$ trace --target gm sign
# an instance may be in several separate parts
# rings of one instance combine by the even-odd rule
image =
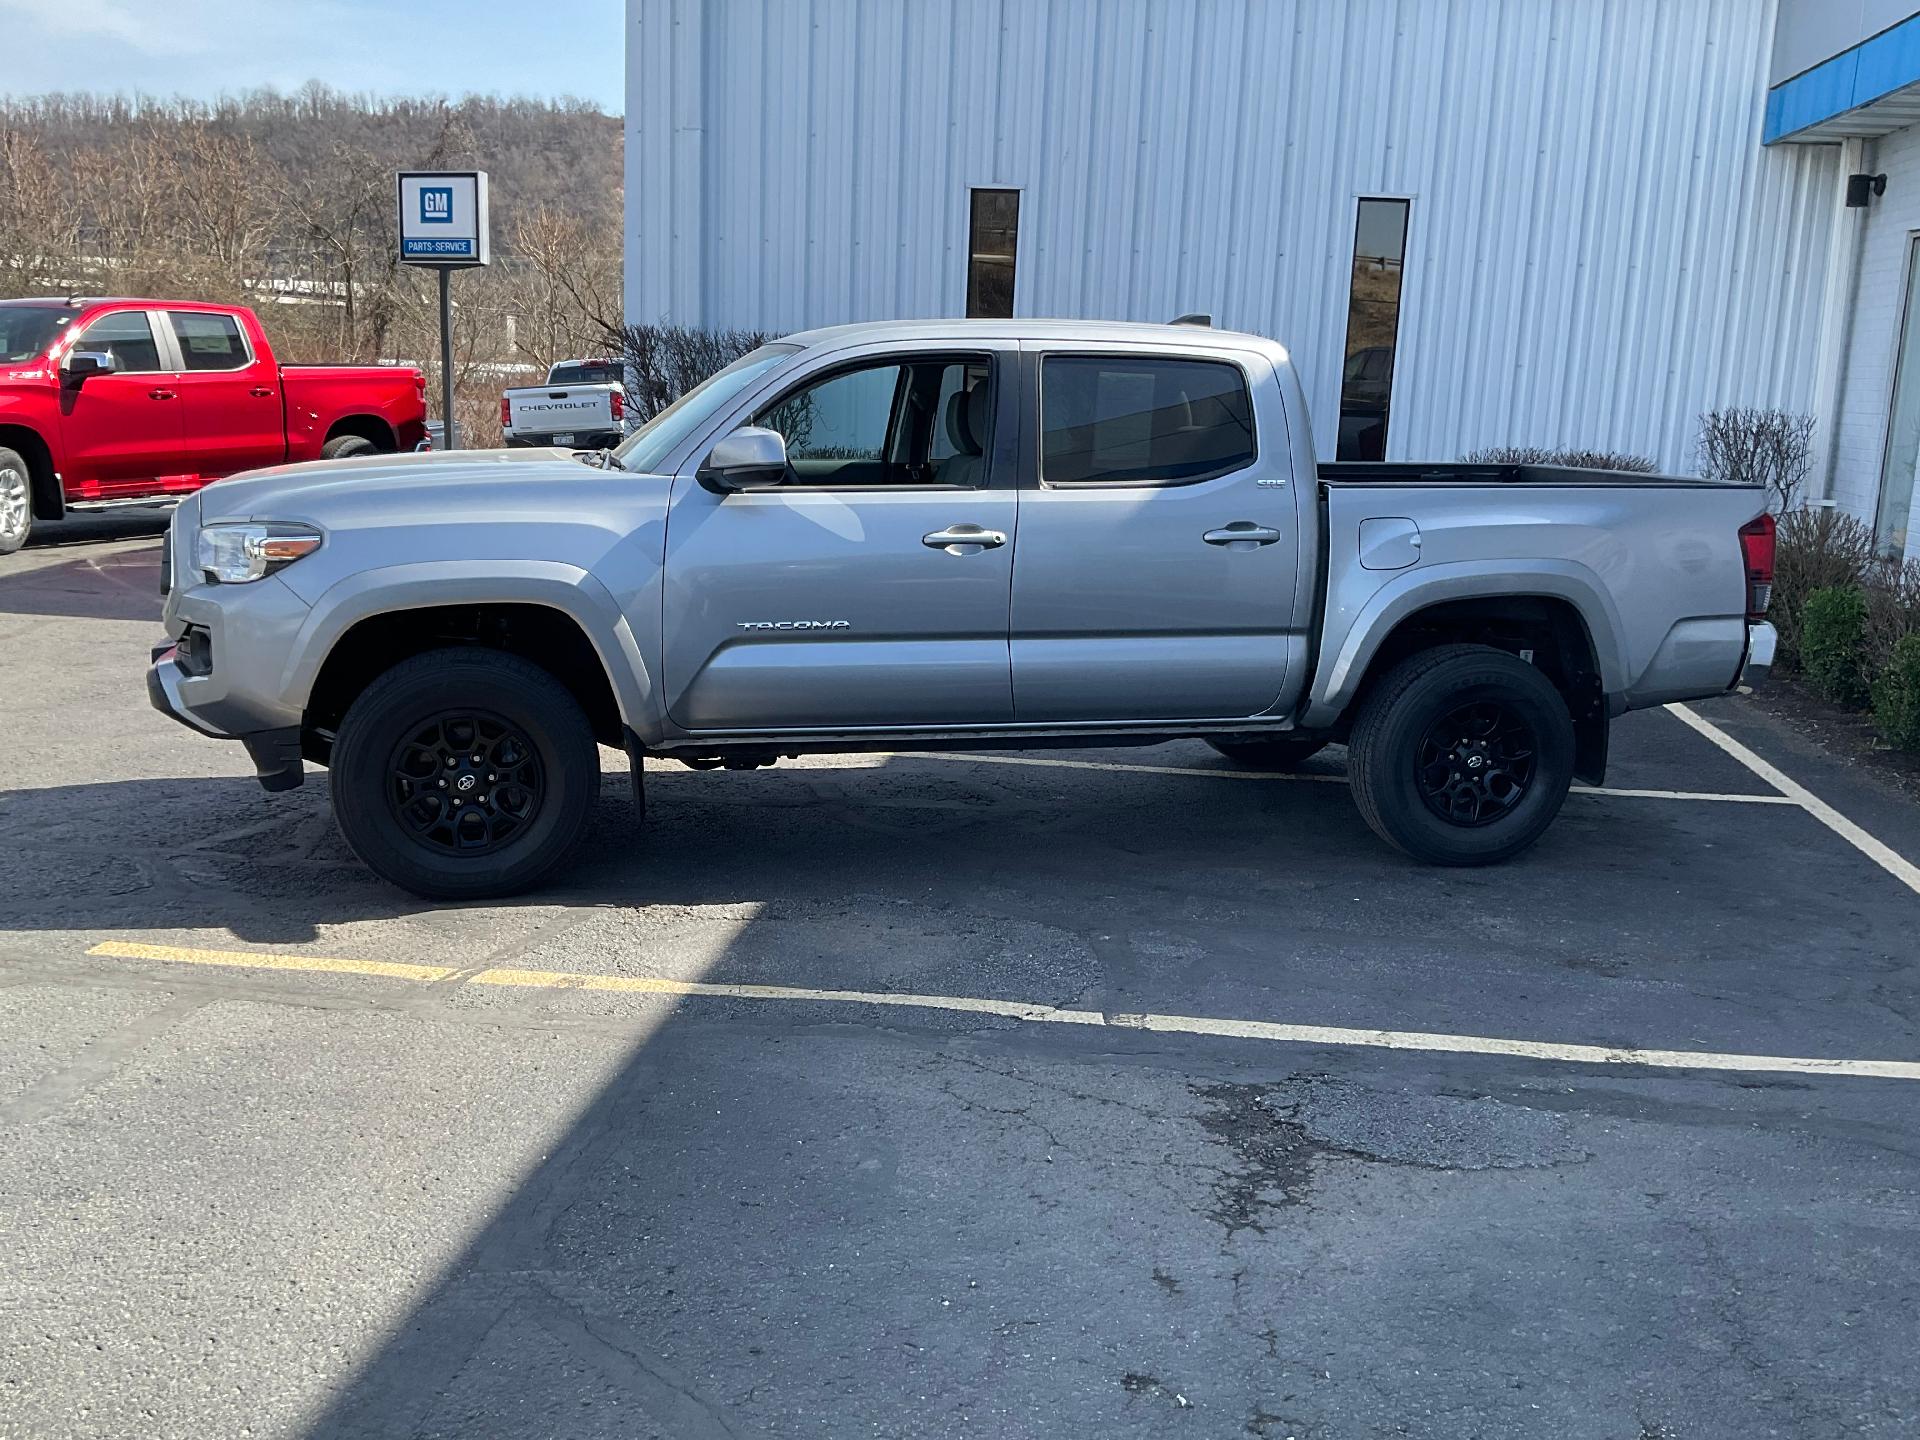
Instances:
[[[400,257],[406,263],[439,268],[484,265],[489,261],[487,175],[483,172],[401,172],[397,178],[397,221]]]

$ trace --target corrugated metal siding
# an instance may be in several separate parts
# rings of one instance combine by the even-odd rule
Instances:
[[[992,184],[1023,189],[1016,305],[1019,314],[1161,319],[1192,309],[1288,343],[1307,383],[1321,453],[1334,446],[1356,197],[1366,194],[1413,197],[1389,454],[1440,458],[1494,443],[1606,445],[1689,465],[1697,412],[1730,402],[1809,408],[1837,160],[1832,148],[1761,149],[1760,134],[1772,34],[1773,0],[913,0],[629,0],[628,312],[631,318],[782,331],[866,318],[954,315],[964,311],[967,188]]]

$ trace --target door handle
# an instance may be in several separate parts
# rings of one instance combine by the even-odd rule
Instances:
[[[275,393],[272,388],[263,386],[255,386],[250,389],[250,395],[254,397],[263,398],[271,397]]]
[[[176,392],[162,388],[156,388],[149,391],[150,398],[160,401],[176,398]]]
[[[1224,527],[1205,532],[1202,538],[1207,543],[1220,546],[1247,545],[1255,547],[1271,544],[1280,540],[1282,536],[1279,530],[1261,526],[1249,521],[1235,521]]]
[[[962,524],[924,534],[922,543],[930,548],[943,549],[950,553],[960,555],[975,553],[980,550],[995,548],[1006,544],[1007,537],[1004,532],[986,529],[972,524]]]

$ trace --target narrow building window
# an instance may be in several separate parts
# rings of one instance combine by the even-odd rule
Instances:
[[[972,189],[971,196],[966,312],[968,318],[1011,318],[1013,314],[1020,191],[1008,189]]]
[[[1337,459],[1380,461],[1385,455],[1392,394],[1405,247],[1410,201],[1403,199],[1362,198],[1358,204],[1342,382]]]

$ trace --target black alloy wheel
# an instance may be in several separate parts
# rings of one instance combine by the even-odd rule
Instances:
[[[1416,761],[1416,782],[1422,798],[1434,813],[1450,824],[1478,828],[1508,815],[1525,797],[1534,779],[1538,745],[1525,717],[1499,701],[1485,701],[1453,709],[1436,721],[1421,740]]]
[[[524,835],[538,815],[545,796],[545,779],[537,750],[528,736],[510,721],[486,711],[451,710],[432,717],[397,744],[389,761],[389,805],[396,820],[413,840],[433,851],[472,857],[493,853]]]

